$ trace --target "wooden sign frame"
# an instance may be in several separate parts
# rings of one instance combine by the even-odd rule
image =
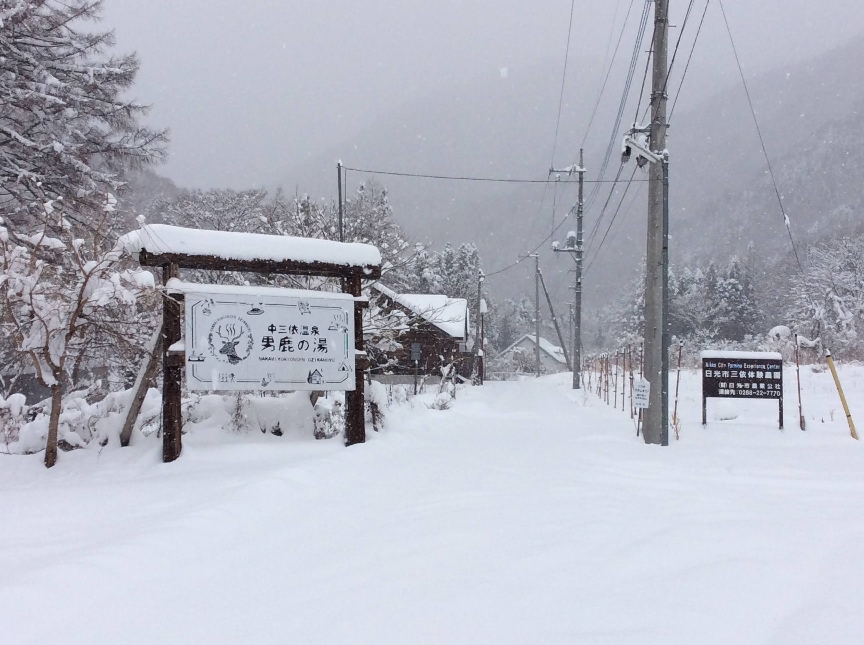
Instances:
[[[143,248],[137,253],[141,266],[161,267],[163,284],[166,288],[163,297],[162,357],[163,369],[162,427],[163,439],[163,462],[172,462],[180,456],[182,449],[182,416],[181,412],[182,376],[185,362],[183,354],[170,352],[171,346],[182,339],[181,323],[183,294],[167,292],[168,280],[179,277],[179,269],[198,269],[278,275],[294,275],[339,278],[343,285],[342,292],[354,296],[355,350],[356,355],[355,368],[356,388],[345,393],[345,446],[365,442],[365,420],[364,377],[369,365],[364,346],[362,310],[369,305],[362,297],[362,280],[375,280],[381,278],[381,265],[363,265],[339,264],[315,261],[230,259],[214,256],[177,253],[152,253]]]

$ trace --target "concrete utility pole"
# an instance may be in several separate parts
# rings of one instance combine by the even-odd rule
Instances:
[[[539,256],[538,252],[530,254],[520,254],[520,259],[533,258],[535,261],[535,312],[534,318],[535,336],[535,365],[536,375],[538,378],[541,374],[540,345],[539,347],[540,333],[540,279]]]
[[[339,241],[344,242],[343,211],[343,190],[342,167],[341,160],[337,164],[338,195],[338,225]]]
[[[535,253],[533,256],[535,260],[535,315],[534,319],[535,325],[535,355],[536,377],[540,378],[541,374],[540,345],[539,346],[540,337],[540,299],[539,301],[540,282],[539,254]]]
[[[482,326],[483,304],[482,289],[485,279],[485,275],[482,269],[478,269],[477,297],[476,302],[475,336],[474,345],[474,350],[478,379],[482,383],[481,367],[483,351]]]
[[[573,341],[571,354],[573,378],[572,383],[572,389],[581,389],[581,340],[582,284],[583,260],[584,251],[583,244],[584,184],[585,169],[584,165],[583,150],[580,149],[578,166],[560,170],[550,169],[550,174],[564,172],[578,174],[578,200],[576,206],[577,227],[574,236],[569,232],[564,248],[554,247],[555,252],[565,252],[573,254],[576,259],[573,316]]]
[[[668,333],[667,324],[668,248],[668,161],[665,156],[667,123],[666,118],[667,97],[665,92],[668,69],[668,20],[669,0],[655,0],[655,17],[650,136],[650,150],[663,159],[659,162],[651,162],[649,169],[649,213],[648,217],[644,339],[645,353],[645,374],[651,385],[649,405],[644,417],[643,436],[646,443],[668,445]]]

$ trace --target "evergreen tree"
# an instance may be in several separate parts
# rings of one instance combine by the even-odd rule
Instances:
[[[453,295],[457,293],[459,289],[459,278],[456,268],[456,253],[450,243],[447,242],[438,257],[438,268],[437,272],[441,277],[441,289],[445,295]]]
[[[97,217],[106,193],[116,193],[123,185],[123,174],[126,168],[143,166],[163,160],[167,133],[143,128],[138,121],[147,113],[147,107],[122,96],[133,84],[139,65],[135,54],[117,56],[108,52],[114,44],[113,32],[88,33],[81,27],[100,18],[101,2],[88,0],[0,0],[0,59],[3,71],[0,75],[0,211],[7,225],[19,230],[39,224],[43,200],[64,199],[66,216],[72,225],[87,226]]]

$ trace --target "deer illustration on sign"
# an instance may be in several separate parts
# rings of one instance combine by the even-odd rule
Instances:
[[[226,361],[232,365],[236,365],[248,357],[250,348],[246,347],[245,355],[238,354],[237,348],[246,335],[250,339],[246,342],[251,346],[251,336],[247,322],[230,315],[219,318],[212,326],[208,340],[213,354],[222,360]],[[214,338],[214,331],[218,340]]]
[[[223,339],[223,345],[219,352],[221,354],[226,355],[228,360],[232,365],[239,363],[242,359],[236,354],[236,348],[240,338],[242,337],[242,330],[235,334],[236,328],[232,325],[228,325],[226,330],[230,336],[226,336],[222,334],[222,327],[220,326],[217,332],[219,337]]]

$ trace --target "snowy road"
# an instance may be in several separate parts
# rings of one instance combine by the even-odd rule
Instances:
[[[805,380],[812,426],[806,434],[792,428],[797,410],[787,403],[787,431],[770,428],[774,408],[754,404],[735,421],[698,426],[697,379],[684,381],[683,438],[667,449],[646,446],[636,437],[629,415],[569,391],[564,376],[519,383],[497,383],[465,391],[450,411],[396,409],[386,430],[364,445],[345,450],[337,442],[283,441],[276,437],[188,438],[182,459],[171,465],[159,464],[156,444],[129,449],[67,453],[50,473],[34,458],[0,456],[0,515],[4,540],[0,556],[0,642],[14,644],[412,643],[747,644],[858,643],[864,630],[860,588],[864,575],[864,448],[849,438],[822,373]],[[864,381],[861,369],[846,374],[852,388]]]

